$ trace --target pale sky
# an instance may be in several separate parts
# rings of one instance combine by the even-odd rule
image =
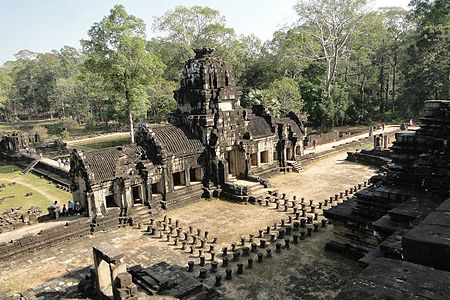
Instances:
[[[101,20],[115,4],[123,4],[128,12],[144,20],[147,25],[147,37],[156,36],[151,27],[154,17],[161,16],[168,10],[180,6],[208,6],[218,10],[226,17],[227,25],[235,29],[236,33],[245,35],[254,34],[263,41],[271,39],[273,32],[285,25],[291,24],[295,19],[295,13],[293,7],[298,0],[121,0],[0,0],[0,65],[6,61],[14,59],[14,54],[23,49],[40,52],[47,52],[53,49],[59,50],[62,46],[67,45],[80,48],[79,40],[87,37],[87,32],[93,23]],[[387,6],[400,6],[406,8],[410,0],[374,0],[372,6],[375,8]]]

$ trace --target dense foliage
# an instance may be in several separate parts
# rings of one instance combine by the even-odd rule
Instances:
[[[205,6],[177,7],[152,21],[152,28],[158,35],[150,40],[146,39],[144,21],[127,13],[122,5],[115,6],[106,17],[91,26],[88,39],[81,41],[81,51],[68,46],[46,53],[39,53],[23,50],[16,54],[16,60],[7,62],[0,69],[0,110],[5,121],[28,117],[64,117],[87,123],[110,122],[133,124],[133,120],[163,121],[175,107],[172,91],[176,89],[184,61],[193,56],[193,48],[205,46],[215,48],[216,55],[230,63],[238,85],[242,86],[244,94],[242,104],[247,107],[261,102],[277,116],[282,116],[293,110],[311,125],[326,130],[337,125],[408,119],[417,115],[426,99],[450,99],[450,0],[411,0],[409,11],[397,7],[383,8],[375,11],[368,8],[365,0],[300,0],[294,8],[299,19],[292,25],[275,32],[272,39],[264,42],[253,36],[238,36],[218,11]]]

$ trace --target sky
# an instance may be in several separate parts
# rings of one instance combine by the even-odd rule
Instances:
[[[53,49],[60,50],[65,44],[80,49],[79,39],[87,38],[87,32],[94,22],[100,21],[115,4],[123,4],[128,13],[143,19],[147,25],[147,38],[159,35],[151,29],[154,18],[163,15],[166,11],[179,6],[208,6],[218,10],[226,18],[228,26],[234,28],[237,34],[253,34],[264,41],[270,39],[274,31],[295,21],[295,12],[292,8],[299,0],[125,0],[0,0],[0,65],[9,60],[14,60],[14,54],[23,49],[39,52],[47,52]],[[375,8],[389,6],[400,6],[406,8],[409,0],[373,0],[371,6]]]

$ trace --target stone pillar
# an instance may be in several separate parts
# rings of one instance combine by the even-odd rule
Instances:
[[[133,202],[131,192],[131,187],[130,182],[126,181],[124,181],[124,188],[123,192],[124,198],[123,196],[124,204],[123,208],[128,208],[128,209],[133,206]]]
[[[184,171],[185,177],[185,186],[190,186],[190,173],[189,168]]]
[[[146,184],[146,202],[148,203],[149,207],[152,207],[152,183],[150,179],[147,179]]]
[[[388,149],[389,143],[389,135],[385,134],[387,135],[383,135],[383,149]]]
[[[256,149],[256,153],[257,159],[256,157],[257,163],[257,167],[260,167],[261,154],[259,150],[259,145],[257,145]]]

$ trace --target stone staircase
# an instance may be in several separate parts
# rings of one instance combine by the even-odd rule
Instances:
[[[229,189],[228,191],[222,192],[224,196],[239,200],[245,202],[249,201],[253,202],[257,199],[261,199],[268,195],[268,189],[264,185],[259,182],[239,179],[233,176],[229,176],[227,182],[228,185],[233,186],[233,190]]]
[[[265,187],[265,186],[258,182],[253,182],[249,185],[248,192],[248,201],[253,202],[265,199],[268,195],[269,197],[269,191],[270,189]]]
[[[102,231],[106,231],[110,230],[115,229],[119,226],[119,209],[117,208],[109,208],[107,213],[103,216],[96,218],[92,220],[90,226],[90,230],[92,233]]]
[[[21,175],[24,175],[28,173],[39,163],[39,159],[35,159],[37,160],[34,160],[22,170]]]
[[[151,216],[152,216],[152,212],[148,206],[141,204],[135,204],[132,209],[132,211],[130,217],[131,217],[134,224],[140,223],[144,224],[150,222]]]
[[[302,170],[302,166],[296,161],[292,161],[288,160],[290,161],[286,161],[288,166],[291,166],[294,171],[298,173]]]

